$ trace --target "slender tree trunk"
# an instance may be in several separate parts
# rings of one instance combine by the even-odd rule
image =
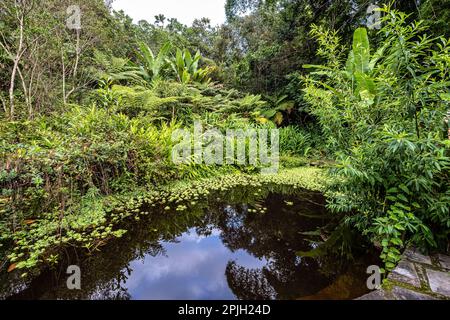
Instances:
[[[25,97],[25,103],[27,107],[28,111],[31,117],[31,115],[32,110],[31,103],[29,96],[28,89],[23,75],[20,69],[20,67],[18,67],[17,70],[22,85],[24,97]]]
[[[75,78],[77,74],[80,57],[80,51],[81,53],[80,44],[80,29],[77,29],[76,32],[77,37],[76,42],[76,55],[75,64],[73,72],[73,77]]]
[[[23,49],[24,27],[24,17],[23,13],[21,13],[20,17],[18,12],[19,28],[19,43],[16,55],[14,59],[14,63],[11,75],[10,85],[9,92],[10,106],[10,110],[9,115],[10,119],[14,119],[15,108],[14,101],[14,96],[15,82],[18,68],[21,57],[23,53],[22,51]]]
[[[72,77],[75,79],[77,75],[81,51],[80,44],[80,31],[78,28],[76,31],[77,40],[76,38],[76,53],[75,62],[72,73]],[[69,98],[77,88],[76,89],[76,84],[74,84],[73,88],[66,93],[66,83],[65,72],[64,57],[62,57],[63,61],[63,77],[64,87],[63,92],[64,96],[63,101],[64,101],[64,105],[66,105]],[[70,76],[70,71],[69,74]]]
[[[66,104],[66,77],[65,70],[64,53],[62,48],[61,50],[62,68],[62,84],[63,102],[65,106]]]

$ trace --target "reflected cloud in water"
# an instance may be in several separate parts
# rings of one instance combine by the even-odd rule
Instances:
[[[112,242],[94,255],[86,255],[80,259],[77,251],[57,270],[48,270],[25,286],[8,274],[4,282],[0,276],[0,296],[10,297],[14,299],[103,299],[170,300],[297,299],[352,299],[367,293],[367,265],[378,264],[378,260],[366,253],[363,243],[353,238],[350,231],[342,228],[336,228],[324,205],[326,200],[321,194],[298,190],[291,194],[286,190],[277,194],[268,190],[260,194],[244,188],[213,196],[207,203],[201,203],[183,212],[171,213],[155,210],[144,223],[128,225],[124,238]],[[76,291],[67,290],[65,268],[72,264],[80,265],[82,272],[82,290]],[[325,238],[335,239],[335,243],[316,256],[300,258],[296,253],[311,251]],[[348,239],[357,244],[355,259],[347,261],[342,255],[343,241]]]
[[[177,238],[175,242],[163,243],[165,254],[155,257],[148,255],[142,260],[133,261],[129,266],[133,271],[125,284],[132,299],[145,300],[168,299],[182,300],[211,299],[237,299],[228,285],[225,273],[227,264],[231,261],[235,261],[240,265],[253,269],[260,269],[269,262],[264,259],[257,259],[244,250],[230,251],[220,240],[221,231],[213,228],[211,236],[198,235],[194,228],[190,231]]]

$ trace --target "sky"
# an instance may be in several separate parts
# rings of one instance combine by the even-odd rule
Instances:
[[[121,10],[133,18],[134,22],[138,22],[140,20],[146,20],[152,23],[154,22],[154,15],[163,14],[168,18],[176,18],[184,24],[191,25],[195,18],[209,17],[213,25],[221,24],[225,22],[225,0],[115,0],[112,5],[112,6],[116,11]]]
[[[232,300],[236,298],[229,285],[226,275],[227,264],[231,261],[235,261],[238,265],[250,270],[260,270],[270,262],[265,259],[258,259],[245,250],[241,249],[233,251],[226,247],[220,237],[222,232],[218,229],[213,229],[211,235],[207,237],[198,235],[195,229],[191,229],[188,233],[184,233],[181,237],[177,238],[177,242],[161,242],[165,250],[164,254],[154,256],[147,254],[144,259],[138,259],[130,263],[131,273],[123,286],[134,300],[207,300],[211,299],[226,300]]]

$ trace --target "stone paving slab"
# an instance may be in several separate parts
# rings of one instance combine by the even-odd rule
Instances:
[[[389,300],[387,292],[382,289],[380,289],[372,292],[361,297],[356,299],[357,300]]]
[[[404,258],[405,258],[410,261],[415,262],[431,265],[432,265],[431,258],[428,256],[423,255],[418,249],[412,248],[408,248],[404,253]]]
[[[413,248],[408,248],[404,253],[402,258],[397,267],[388,275],[387,280],[382,289],[374,291],[356,300],[450,300],[450,256],[444,254],[440,254],[430,257]]]
[[[394,287],[391,292],[394,297],[394,300],[436,300],[435,298],[429,295],[421,293],[401,287]]]
[[[393,271],[389,274],[388,279],[404,283],[409,284],[415,287],[420,288],[421,286],[420,278],[419,277],[412,262],[403,260],[398,265]]]
[[[437,255],[440,266],[440,267],[444,268],[448,270],[450,270],[450,256],[445,255],[441,254],[439,254]]]
[[[430,287],[433,292],[444,295],[445,296],[450,297],[450,272],[434,271],[436,270],[427,269],[426,271]]]

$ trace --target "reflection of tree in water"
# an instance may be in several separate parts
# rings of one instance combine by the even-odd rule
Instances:
[[[285,198],[271,193],[263,204],[269,210],[264,214],[248,214],[246,206],[226,207],[219,219],[218,224],[223,232],[221,236],[224,244],[232,251],[243,249],[257,258],[269,261],[266,266],[260,269],[246,269],[231,261],[227,266],[226,273],[228,283],[237,297],[241,299],[290,299],[313,294],[326,286],[331,282],[331,278],[321,273],[321,260],[306,258],[300,258],[296,255],[296,251],[307,251],[311,249],[311,244],[298,233],[313,230],[325,224],[322,219],[309,219],[299,214],[311,216],[325,214],[325,209],[309,201],[296,201],[295,206],[289,206],[284,203]],[[324,201],[317,198],[315,202]]]
[[[12,278],[7,278],[10,283],[4,285],[10,288],[0,290],[15,298],[38,299],[130,299],[126,284],[131,273],[130,262],[150,256],[165,255],[164,242],[176,242],[177,237],[194,227],[199,235],[210,236],[213,230],[219,229],[222,242],[232,251],[243,249],[255,257],[268,262],[260,269],[246,268],[233,261],[228,262],[225,273],[229,286],[238,299],[294,299],[315,294],[330,284],[337,272],[334,261],[330,257],[315,259],[298,257],[295,252],[312,250],[312,244],[299,233],[314,230],[326,223],[322,218],[310,218],[325,215],[325,209],[319,204],[324,202],[323,197],[314,193],[308,193],[292,196],[284,196],[266,191],[256,196],[251,188],[243,189],[238,188],[221,196],[223,200],[215,200],[217,195],[212,195],[212,199],[200,203],[186,211],[169,214],[156,211],[144,222],[123,227],[129,231],[122,238],[109,243],[107,247],[91,256],[84,256],[79,259],[77,254],[67,255],[71,258],[62,262],[58,270],[46,272],[36,278],[24,289],[22,282]],[[80,265],[81,269],[87,271],[82,273],[82,291],[67,291],[65,269],[68,264]],[[267,207],[267,213],[251,213],[247,210],[259,207]],[[286,201],[292,201],[294,205],[288,205]]]
[[[128,276],[126,276],[121,272],[117,278],[110,281],[104,284],[97,284],[94,292],[90,294],[90,299],[97,300],[130,300],[131,296],[128,292],[127,288],[123,287],[123,285],[127,280],[130,273],[129,271]]]
[[[165,249],[160,241],[172,241],[190,228],[198,221],[198,217],[187,212],[179,215],[175,218],[170,215],[152,217],[145,226],[139,225],[129,226],[128,231],[123,238],[110,242],[107,247],[91,256],[79,257],[78,251],[68,252],[67,259],[60,264],[57,270],[48,270],[35,278],[27,286],[15,284],[23,282],[8,277],[8,296],[12,299],[82,299],[111,300],[126,300],[131,298],[126,286],[126,282],[133,271],[130,267],[130,261],[143,260],[147,256],[157,256],[165,254]],[[82,271],[81,278],[81,290],[67,290],[66,281],[67,277],[66,272],[67,265],[79,265]]]
[[[276,298],[276,293],[265,277],[264,272],[258,269],[247,269],[241,266],[237,265],[235,261],[230,261],[227,265],[225,272],[229,287],[236,295],[238,299],[245,300],[272,300]]]

